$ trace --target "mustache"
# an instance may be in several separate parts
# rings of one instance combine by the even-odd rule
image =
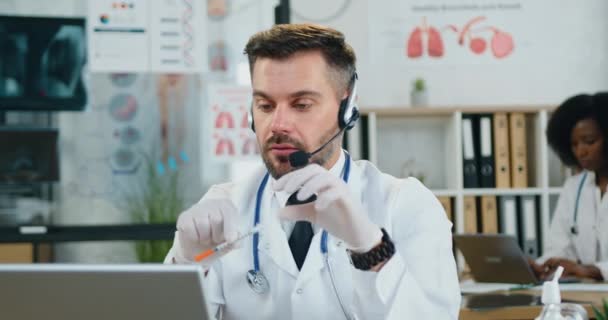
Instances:
[[[264,147],[265,150],[270,150],[272,144],[289,144],[293,145],[296,149],[304,150],[304,148],[303,144],[296,140],[286,135],[273,135],[265,142]]]

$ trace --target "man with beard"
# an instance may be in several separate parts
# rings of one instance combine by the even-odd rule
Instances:
[[[196,263],[196,255],[222,243],[232,241],[255,226],[263,227],[254,236],[202,261],[207,272],[204,281],[205,293],[211,312],[219,319],[457,319],[461,296],[452,251],[451,226],[440,204],[433,194],[414,178],[400,179],[384,174],[368,161],[353,161],[341,147],[342,135],[357,121],[355,53],[339,31],[321,26],[304,24],[299,25],[278,25],[251,37],[245,49],[249,61],[253,91],[251,111],[252,123],[265,165],[241,181],[212,186],[200,202],[180,215],[173,247],[167,256],[166,263]]]

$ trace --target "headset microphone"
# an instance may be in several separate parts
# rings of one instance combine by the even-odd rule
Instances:
[[[314,151],[310,153],[300,150],[294,152],[289,155],[289,160],[290,164],[293,168],[297,168],[302,167],[308,164],[311,157],[319,152],[323,149],[330,143],[338,137],[346,128],[345,126],[339,130],[340,131],[320,147]]]

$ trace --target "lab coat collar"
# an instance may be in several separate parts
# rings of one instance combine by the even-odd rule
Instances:
[[[594,171],[586,170],[585,170],[583,174],[587,174],[587,177],[585,183],[586,185],[590,185],[590,184],[594,186],[596,185],[596,176]]]
[[[260,233],[260,241],[258,244],[258,251],[260,255],[264,254],[280,268],[295,278],[298,278],[298,270],[290,250],[288,242],[283,229],[278,218],[275,216],[270,216],[267,211],[262,213],[262,222],[264,225],[264,231]],[[270,205],[267,200],[263,200],[264,204],[263,208],[270,208]],[[265,192],[265,199],[270,199],[268,192]],[[264,265],[262,263],[259,268],[264,269]]]

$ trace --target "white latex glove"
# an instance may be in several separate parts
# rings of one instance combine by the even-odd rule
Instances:
[[[212,187],[202,200],[178,216],[177,225],[178,237],[180,246],[175,251],[175,262],[180,263],[194,263],[194,257],[204,251],[212,248],[222,243],[233,241],[238,237],[236,216],[237,218],[237,208],[227,197],[223,196],[226,191],[218,187]],[[222,255],[230,251],[230,248],[225,251],[213,255],[200,262],[202,265],[208,265]]]
[[[281,218],[294,221],[305,220],[324,229],[333,236],[345,241],[351,250],[357,252],[367,252],[380,243],[382,236],[380,228],[369,220],[359,200],[353,197],[346,183],[340,178],[334,175],[324,168],[316,164],[310,164],[305,167],[286,174],[274,183],[273,187],[275,191],[284,191],[291,194],[300,189],[297,198],[302,201],[316,193],[317,200],[311,203],[286,206],[280,213]]]

